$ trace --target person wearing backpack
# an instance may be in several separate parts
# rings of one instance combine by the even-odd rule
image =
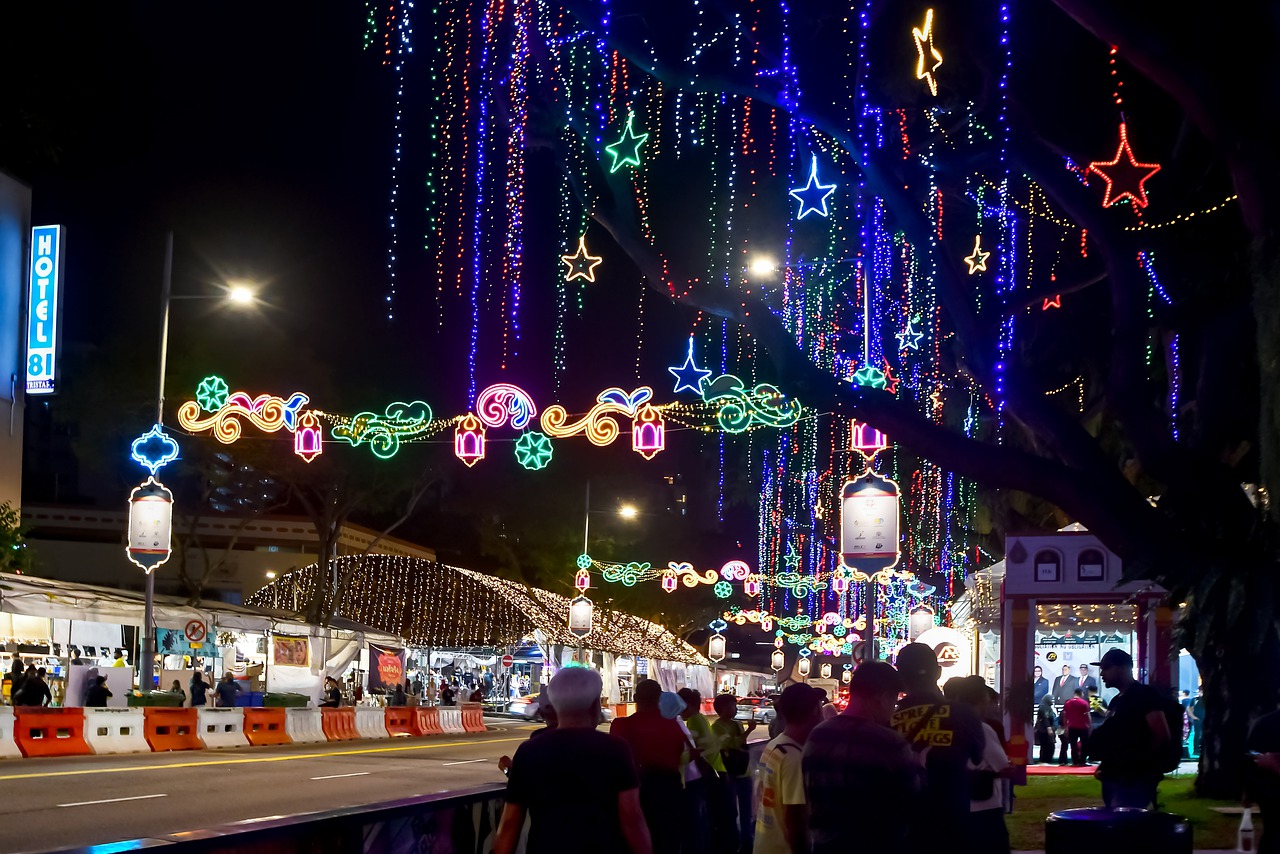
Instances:
[[[1104,804],[1109,808],[1124,807],[1146,809],[1154,807],[1158,783],[1170,768],[1170,754],[1180,752],[1180,744],[1174,741],[1166,710],[1169,706],[1180,716],[1181,708],[1171,699],[1166,700],[1157,690],[1133,679],[1133,658],[1121,649],[1114,648],[1107,651],[1100,661],[1095,663],[1106,686],[1120,691],[1110,702],[1107,718],[1089,740],[1089,755],[1100,762],[1095,776],[1101,781]]]

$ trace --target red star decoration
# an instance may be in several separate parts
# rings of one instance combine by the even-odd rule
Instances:
[[[1144,208],[1149,204],[1144,185],[1146,180],[1162,169],[1159,164],[1137,163],[1127,138],[1127,127],[1125,123],[1120,123],[1120,144],[1114,159],[1108,162],[1098,161],[1089,163],[1087,171],[1101,176],[1106,183],[1106,187],[1102,204],[1104,208],[1109,207],[1128,196],[1139,208]]]
[[[891,366],[887,358],[883,358],[884,366],[884,375],[886,380],[886,384],[884,390],[891,394],[896,394],[896,390],[901,378],[893,376]]]
[[[1044,298],[1042,307],[1042,311],[1046,311],[1052,308],[1061,308],[1061,294],[1058,294],[1051,298]]]

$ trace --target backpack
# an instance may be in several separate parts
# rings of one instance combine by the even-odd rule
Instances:
[[[1162,749],[1159,755],[1159,765],[1158,770],[1162,773],[1170,773],[1178,769],[1182,760],[1184,715],[1185,711],[1181,704],[1174,699],[1161,696],[1161,710],[1166,719],[1170,735],[1170,739]]]

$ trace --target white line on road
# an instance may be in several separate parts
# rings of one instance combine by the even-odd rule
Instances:
[[[450,762],[446,762],[442,763],[442,766],[452,766],[464,764],[468,764],[488,761],[487,759],[482,758],[476,759],[462,761]]]
[[[362,776],[370,774],[372,772],[357,772],[353,773],[331,775],[312,777],[311,780],[322,780]]]
[[[167,794],[162,793],[160,794],[155,794],[99,800],[58,804],[59,807],[70,807],[102,804],[167,797]]]

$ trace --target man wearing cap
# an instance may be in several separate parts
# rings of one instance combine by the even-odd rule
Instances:
[[[982,762],[986,738],[977,713],[965,704],[948,702],[937,685],[942,670],[934,649],[920,643],[910,643],[897,652],[897,667],[907,691],[889,723],[911,743],[912,749],[924,755],[926,778],[922,810],[931,820],[912,822],[911,841],[914,851],[946,850],[955,844],[955,828],[967,825],[970,807],[970,762],[974,768]]]
[[[819,709],[823,694],[818,690],[800,682],[786,687],[775,703],[780,715],[785,716],[785,730],[767,744],[760,762],[756,827],[753,854],[806,854],[810,851],[809,836],[809,810],[806,802],[805,781],[802,765],[805,744],[814,728],[821,720]]]
[[[1157,786],[1162,777],[1160,756],[1171,737],[1160,694],[1154,688],[1136,681],[1133,676],[1133,659],[1126,651],[1114,648],[1107,651],[1099,662],[1092,663],[1099,668],[1103,684],[1120,692],[1110,702],[1107,718],[1089,739],[1089,756],[1100,761],[1096,775],[1101,782],[1104,802],[1108,808],[1129,807],[1143,809],[1150,808],[1155,802]]]
[[[897,851],[908,840],[909,826],[922,820],[918,802],[924,768],[903,737],[888,725],[904,685],[898,673],[887,662],[864,662],[853,672],[849,685],[849,703],[844,712],[814,728],[805,746],[803,763],[805,791],[809,806],[809,825],[814,854],[844,854],[851,851]]]

